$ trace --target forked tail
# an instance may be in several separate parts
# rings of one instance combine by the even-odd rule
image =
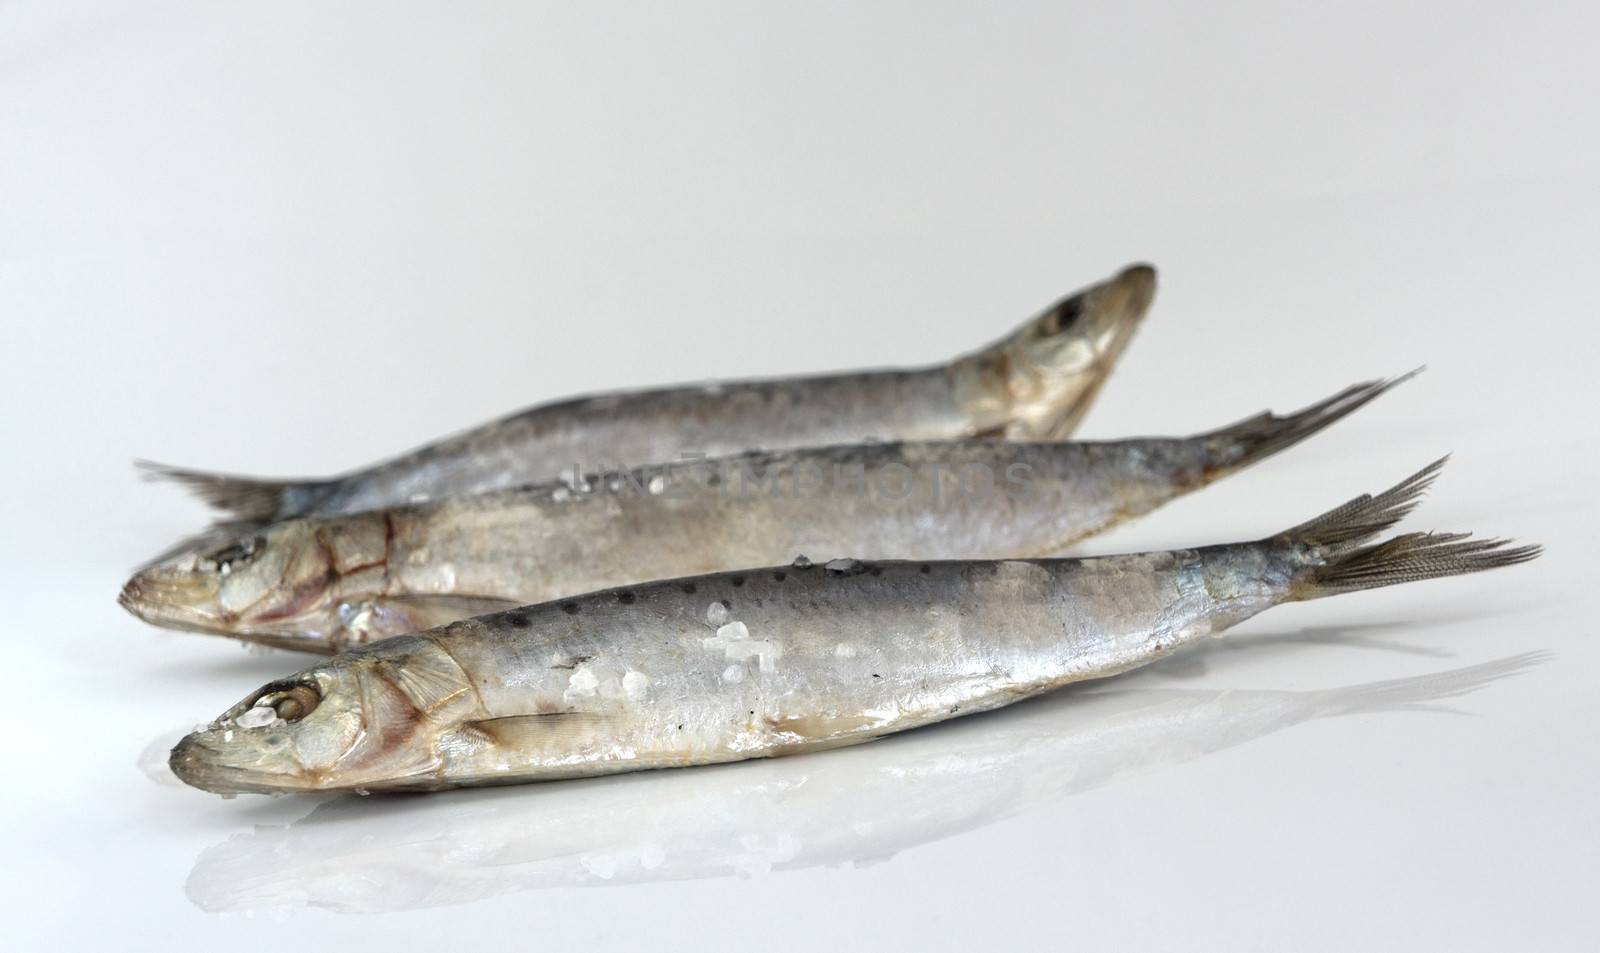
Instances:
[[[269,480],[185,469],[146,461],[136,461],[135,465],[147,479],[178,483],[215,509],[228,514],[229,520],[253,523],[277,521],[305,514],[332,483],[328,481]]]
[[[1391,528],[1414,509],[1448,458],[1442,458],[1379,495],[1363,495],[1279,535],[1273,540],[1302,551],[1305,568],[1295,579],[1292,598],[1301,600],[1428,579],[1478,572],[1526,562],[1539,556],[1543,548],[1537,545],[1512,546],[1509,540],[1495,538],[1476,540],[1466,533],[1412,532],[1372,544],[1368,541]]]
[[[1270,456],[1317,433],[1422,371],[1421,367],[1397,377],[1359,383],[1297,412],[1282,416],[1266,412],[1194,438],[1205,447],[1204,480],[1209,482]]]

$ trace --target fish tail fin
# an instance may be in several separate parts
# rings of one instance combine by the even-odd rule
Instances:
[[[1403,375],[1355,384],[1325,399],[1291,414],[1281,416],[1266,412],[1196,437],[1205,448],[1204,478],[1207,482],[1222,477],[1292,446],[1317,433],[1421,372],[1425,368],[1419,367]]]
[[[1274,537],[1274,542],[1307,552],[1307,564],[1297,575],[1289,598],[1303,600],[1429,579],[1473,573],[1523,563],[1538,557],[1543,549],[1537,545],[1512,546],[1509,540],[1494,538],[1477,540],[1465,533],[1412,532],[1375,543],[1368,542],[1392,527],[1413,510],[1449,458],[1442,458],[1378,495],[1363,495]]]
[[[232,520],[251,522],[275,521],[301,515],[332,484],[327,481],[261,479],[187,469],[146,461],[136,461],[135,465],[146,479],[177,483],[215,509],[228,514]]]

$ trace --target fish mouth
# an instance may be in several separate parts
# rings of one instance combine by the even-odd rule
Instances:
[[[197,608],[207,598],[215,595],[215,586],[190,576],[145,571],[130,578],[119,593],[117,601],[124,609],[145,622],[163,627],[220,634],[231,634],[224,621]]]
[[[1143,321],[1154,299],[1157,287],[1156,270],[1146,263],[1127,267],[1112,280],[1094,292],[1095,298],[1090,307],[1093,313],[1092,324],[1086,331],[1097,339],[1094,344],[1098,367],[1096,375],[1097,382],[1107,376]]]
[[[168,763],[173,774],[186,784],[201,790],[226,796],[241,793],[250,793],[261,789],[257,772],[231,765],[221,760],[223,752],[205,743],[199,731],[185,737],[171,750]]]
[[[304,792],[312,789],[293,775],[233,763],[228,752],[207,742],[206,736],[218,729],[206,729],[186,736],[171,751],[168,761],[169,768],[177,778],[189,786],[226,797],[249,793],[271,794]]]
[[[1157,286],[1156,269],[1149,264],[1139,263],[1127,267],[1116,277],[1108,290],[1117,298],[1110,304],[1126,318],[1136,322],[1143,318],[1153,301]]]
[[[198,596],[208,591],[205,583],[178,576],[169,576],[145,572],[130,578],[116,598],[120,606],[140,620],[160,628],[227,637],[247,643],[289,650],[329,654],[334,650],[325,638],[287,623],[284,629],[242,623],[207,612],[197,607]]]

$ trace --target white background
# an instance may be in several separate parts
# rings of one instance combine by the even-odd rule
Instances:
[[[662,948],[729,950],[1076,948],[1573,950],[1594,948],[1599,780],[1592,561],[1595,550],[1599,21],[1585,3],[865,4],[51,3],[0,3],[0,384],[5,442],[0,540],[6,643],[3,914],[13,948],[366,949],[400,938],[438,950]],[[1429,372],[1307,444],[1085,547],[1097,553],[1258,537],[1400,477],[1447,450],[1457,454],[1413,526],[1509,534],[1549,546],[1533,566],[1273,610],[1212,649],[1082,692],[853,750],[775,763],[412,799],[220,801],[145,772],[178,733],[305,659],[142,626],[113,603],[127,569],[207,518],[175,489],[138,483],[133,457],[245,472],[310,476],[352,467],[533,401],[622,386],[941,360],[989,339],[1056,297],[1142,258],[1163,269],[1157,305],[1081,435],[1179,434],[1313,401],[1349,383],[1430,363]],[[1551,656],[1473,690],[1457,669],[1533,651]]]

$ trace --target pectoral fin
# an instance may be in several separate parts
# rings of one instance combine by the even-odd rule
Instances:
[[[503,748],[523,750],[580,750],[597,745],[615,743],[620,723],[619,716],[592,712],[556,712],[505,717],[469,722],[463,726],[464,730],[475,733],[488,743]]]
[[[553,780],[665,765],[648,744],[642,751],[635,723],[623,715],[586,712],[554,712],[503,717],[463,722],[457,729],[440,738],[439,747],[447,766],[446,773],[455,778],[473,778],[477,784],[523,780]]]

